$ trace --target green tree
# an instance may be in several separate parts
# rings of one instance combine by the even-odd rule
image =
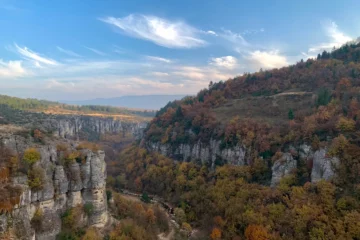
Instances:
[[[295,119],[293,118],[295,117],[292,109],[290,109],[288,113],[288,118],[291,120]]]

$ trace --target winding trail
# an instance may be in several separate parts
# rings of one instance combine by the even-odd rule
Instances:
[[[158,236],[158,240],[173,240],[175,236],[175,230],[179,228],[178,224],[175,221],[170,214],[168,210],[170,205],[167,203],[159,199],[161,198],[154,197],[150,204],[159,203],[159,204],[161,208],[166,214],[168,222],[170,228],[170,232],[169,233],[165,232],[163,232],[157,235]],[[141,202],[140,198],[141,196],[142,195],[136,193],[130,192],[126,190],[123,190],[118,192],[122,197],[130,201],[137,202]],[[167,206],[167,210],[164,206]]]

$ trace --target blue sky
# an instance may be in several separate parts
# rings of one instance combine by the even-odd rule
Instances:
[[[80,1],[68,0],[36,0],[32,1],[0,0],[0,94],[6,94],[22,97],[34,97],[55,100],[77,100],[128,95],[167,94],[193,94],[207,86],[209,81],[219,81],[248,72],[285,66],[300,60],[315,56],[321,51],[340,46],[346,42],[357,38],[360,34],[360,1],[267,1],[188,0],[177,1],[149,0],[143,1],[107,0],[103,1],[95,0]]]

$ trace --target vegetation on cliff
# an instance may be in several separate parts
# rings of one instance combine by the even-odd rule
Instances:
[[[124,151],[120,156],[118,161],[112,162],[111,167],[119,170],[118,175],[108,177],[108,185],[120,189],[124,188],[139,192],[145,192],[161,196],[186,214],[183,221],[191,224],[192,228],[199,228],[207,232],[208,238],[213,239],[336,239],[356,239],[360,237],[360,226],[358,220],[360,216],[360,166],[359,161],[360,147],[341,138],[334,139],[331,151],[339,156],[341,161],[333,181],[321,181],[317,183],[304,182],[303,175],[308,170],[299,168],[287,177],[283,178],[277,187],[273,188],[259,184],[267,168],[263,161],[256,161],[256,164],[249,166],[236,166],[224,165],[210,172],[207,167],[185,162],[176,162],[157,153],[151,153],[144,149],[133,146]]]
[[[260,156],[268,160],[278,151],[282,151],[288,145],[306,142],[310,145],[316,138],[323,142],[342,133],[353,143],[358,143],[360,126],[359,110],[360,84],[360,43],[345,46],[330,53],[325,52],[316,59],[309,59],[288,67],[246,74],[224,82],[210,83],[208,88],[201,91],[194,97],[187,97],[179,101],[171,102],[159,111],[148,127],[145,136],[146,142],[157,142],[174,146],[178,146],[182,143],[190,144],[198,142],[209,143],[210,139],[221,140],[221,148],[227,148],[240,145],[252,150],[250,159],[255,159]],[[247,163],[253,165],[254,161]]]

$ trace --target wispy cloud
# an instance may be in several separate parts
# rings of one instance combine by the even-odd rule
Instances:
[[[169,74],[165,72],[152,72],[149,74],[157,77],[165,77],[169,76]]]
[[[241,33],[243,36],[248,35],[256,34],[265,32],[265,29],[263,28],[259,28],[261,29],[249,29],[245,30]]]
[[[221,33],[218,35],[229,41],[239,46],[239,45],[244,46],[248,46],[250,45],[241,34],[230,31],[232,30],[222,29],[222,33]]]
[[[89,50],[98,55],[103,56],[107,56],[107,54],[106,53],[101,51],[94,48],[89,48],[91,47],[84,46],[85,48]]]
[[[114,50],[112,50],[116,53],[120,54],[124,54],[126,51],[122,48],[118,46],[114,45],[113,48],[114,46]]]
[[[223,56],[225,57],[211,58],[210,61],[210,65],[217,66],[215,67],[220,67],[230,69],[234,69],[237,65],[237,59],[235,57],[231,56]]]
[[[326,42],[321,43],[317,45],[312,46],[309,50],[309,53],[318,53],[325,50],[328,51],[335,47],[335,48],[339,48],[340,47],[344,44],[350,41],[352,41],[352,38],[341,31],[339,29],[337,24],[333,21],[326,21],[323,25],[324,29],[329,40]]]
[[[80,57],[82,56],[70,50],[64,49],[58,46],[57,47],[58,51],[59,51],[73,57]]]
[[[252,52],[245,58],[250,62],[250,63],[253,67],[258,69],[261,68],[269,69],[282,67],[288,65],[288,61],[286,57],[280,54],[278,50],[264,51],[257,50]]]
[[[205,41],[198,37],[198,33],[202,32],[193,27],[188,25],[183,22],[172,22],[168,20],[161,18],[153,16],[140,15],[134,14],[122,18],[108,17],[99,19],[104,22],[112,25],[122,30],[126,34],[133,37],[150,41],[156,44],[164,47],[173,48],[191,48],[200,47],[206,45],[206,41]]]
[[[31,50],[26,47],[20,47],[16,44],[15,43],[16,50],[26,59],[32,60],[36,63],[35,64],[41,65],[39,64],[54,65],[52,66],[59,65],[57,64],[59,63],[52,59],[44,57],[37,53]]]
[[[163,62],[167,63],[171,63],[172,61],[169,59],[164,58],[155,56],[146,56],[146,58],[151,60]]]
[[[19,77],[26,75],[27,71],[23,68],[22,63],[21,61],[12,61],[6,62],[1,59],[0,60],[0,78],[7,78],[7,79]]]

